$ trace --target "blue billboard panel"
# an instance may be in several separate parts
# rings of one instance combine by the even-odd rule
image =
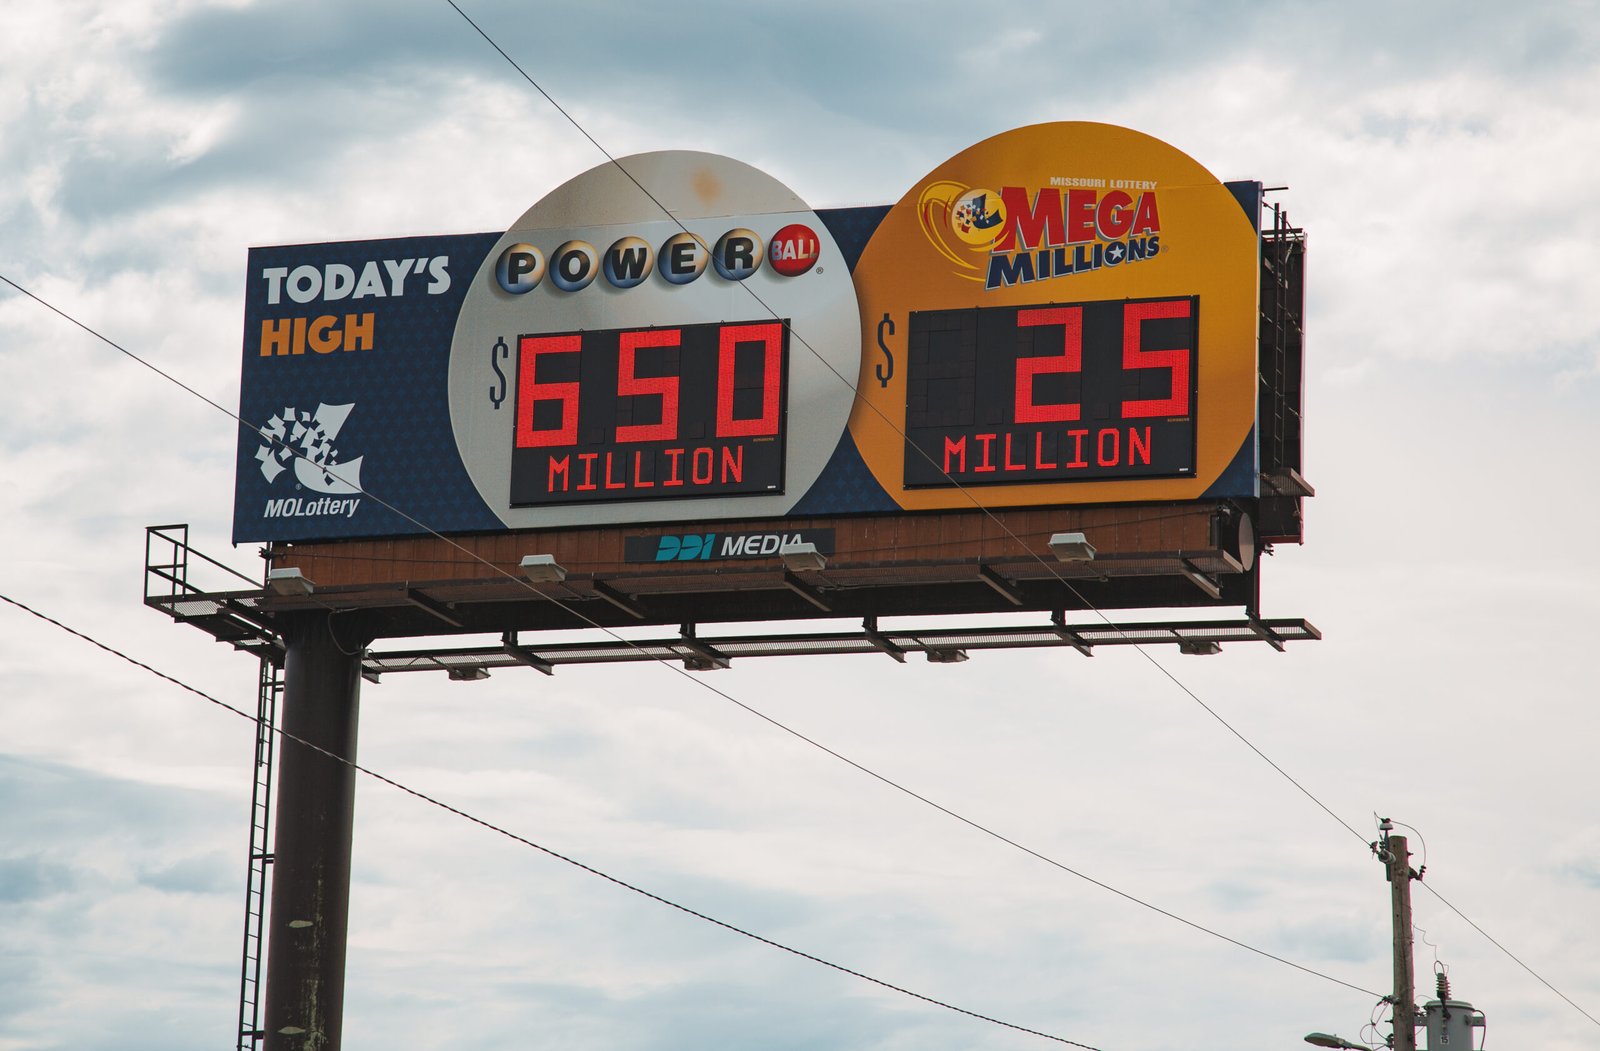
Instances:
[[[1019,129],[975,145],[919,182],[893,206],[815,211],[779,181],[737,160],[686,151],[653,152],[595,168],[551,192],[503,232],[267,247],[249,252],[234,523],[234,541],[303,541],[640,523],[693,523],[961,508],[1038,506],[1256,496],[1256,326],[1259,231],[1249,206],[1187,157],[1149,137],[1103,125],[1061,124]]]

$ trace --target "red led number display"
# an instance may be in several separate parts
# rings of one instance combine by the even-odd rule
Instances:
[[[576,442],[577,432],[579,384],[575,382],[555,383],[538,381],[540,355],[559,355],[579,352],[581,348],[579,335],[558,336],[526,336],[521,339],[518,381],[516,447],[521,448],[570,445]],[[535,427],[532,407],[542,402],[559,404],[556,426]]]
[[[1145,321],[1158,319],[1191,320],[1193,302],[1188,299],[1125,303],[1123,326],[1123,367],[1125,371],[1149,369],[1167,371],[1169,395],[1164,398],[1123,400],[1121,413],[1125,419],[1140,419],[1160,417],[1187,417],[1191,410],[1191,361],[1193,353],[1192,325],[1185,327],[1191,337],[1188,346],[1152,349],[1144,345]]]
[[[619,356],[617,390],[620,396],[654,396],[660,399],[659,421],[654,423],[619,425],[616,429],[616,440],[621,443],[676,440],[679,430],[679,377],[675,375],[642,378],[637,375],[637,359],[639,348],[680,347],[681,329],[664,330],[622,332],[619,337]]]
[[[1018,423],[1041,423],[1079,420],[1081,411],[1078,403],[1068,402],[1041,405],[1035,399],[1035,378],[1042,374],[1047,375],[1081,372],[1082,346],[1082,309],[1077,307],[1020,310],[1016,313],[1018,327],[1050,326],[1061,328],[1062,348],[1059,356],[1027,356],[1018,358],[1016,364],[1015,405],[1014,420]]]
[[[786,321],[773,320],[559,334],[525,335],[519,338],[510,502],[515,506],[781,492],[788,342]]]
[[[1193,473],[1195,465],[1194,379],[1197,348],[1198,298],[1179,298],[919,312],[911,314],[907,372],[906,485],[913,486],[1176,476]]]

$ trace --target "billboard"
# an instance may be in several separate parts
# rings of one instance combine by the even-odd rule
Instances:
[[[1143,134],[1106,125],[1064,122],[1016,129],[976,144],[932,171],[889,206],[815,210],[770,175],[730,158],[678,150],[640,155],[594,168],[549,193],[501,233],[255,248],[249,256],[240,411],[259,431],[241,432],[236,479],[234,541],[318,540],[636,523],[699,522],[932,510],[1256,497],[1258,185],[1221,183],[1183,153]]]

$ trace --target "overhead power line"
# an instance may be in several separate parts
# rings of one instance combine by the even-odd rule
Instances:
[[[1598,1027],[1600,1027],[1600,1019],[1591,1014],[1546,979],[1512,952],[1448,900],[1426,881],[1421,881],[1421,886],[1520,967]]]
[[[1359,841],[1366,844],[1365,837],[1252,742],[1180,680],[1143,647],[1135,643],[1133,648],[1208,714],[1320,809]],[[663,214],[672,219],[683,229],[688,229],[644,186],[574,117],[475,21],[453,0],[445,1],[542,96],[620,172],[662,210]],[[1087,608],[1102,619],[1107,625],[1120,632],[1120,628],[1109,620],[1104,613],[1088,601],[1070,581],[1060,575],[1057,570],[1036,553],[1032,551],[965,486],[941,469],[940,473],[977,508],[987,515],[1013,540],[1024,550],[1032,554],[1034,558]],[[1502,946],[1441,896],[1438,897],[1442,901],[1493,943],[1531,974],[1592,1021],[1599,1025],[1595,1018],[1572,1001]],[[794,332],[790,326],[791,334],[830,372],[854,392],[854,385],[845,377],[839,374],[836,369],[805,340],[802,334]],[[907,438],[902,429],[872,402],[865,402],[883,421],[903,439]],[[774,317],[778,316],[754,289],[741,282],[742,288]],[[914,448],[933,463],[926,452],[907,439],[908,448]],[[969,824],[974,824],[957,814],[950,814],[957,819]],[[1025,847],[1012,843],[1030,854],[1035,853]],[[941,810],[945,810],[936,804],[931,804]]]
[[[540,590],[533,582],[500,568],[452,538],[445,536],[379,496],[346,481],[352,490],[367,496],[500,577],[553,604],[620,643],[633,648],[661,666],[801,742],[824,753],[875,780],[979,832],[1069,874],[1167,918],[1262,957],[1356,991],[1375,996],[1375,992],[1292,961],[1229,936],[1146,901],[1043,854],[847,756],[736,697],[600,623],[576,607]],[[120,345],[1,274],[0,279],[73,324],[186,391],[194,390]],[[241,416],[197,394],[243,428],[263,433]],[[306,456],[300,450],[284,445],[296,457]],[[333,609],[313,596],[324,608]]]
[[[1032,849],[857,762],[682,669],[665,657],[653,654],[529,581],[497,566],[388,501],[354,484],[352,488],[499,576],[553,604],[620,643],[631,646],[659,664],[786,733],[898,791],[974,829],[1039,860],[1152,911],[1235,946],[1303,972],[1373,996],[1374,992],[1286,959],[1206,927],[1118,889]],[[1365,838],[1217,712],[1135,640],[1129,639],[1135,650],[1184,693],[1309,800],[1364,844]],[[670,211],[453,0],[445,1],[590,143],[669,218],[686,229]],[[0,280],[109,346],[220,411],[251,432],[270,438],[262,429],[0,273]],[[1023,551],[1033,558],[1107,626],[1127,638],[1127,634],[1004,523],[964,485],[941,470],[951,484]],[[790,334],[836,378],[854,392],[854,385],[827,361],[791,325]],[[774,319],[778,316],[753,288],[740,284]],[[869,406],[895,432],[905,436],[897,424],[869,402]],[[295,457],[306,458],[302,451],[283,445]],[[338,471],[320,466],[339,479]]]
[[[1372,991],[1301,965],[1222,934],[1126,893],[1031,849],[879,774],[676,667],[666,658],[652,656],[657,662],[802,741],[987,835],[1055,867],[1167,917],[1236,946],[1293,968],[1363,993]],[[643,895],[728,929],[885,987],[951,1010],[1052,1040],[1087,1048],[1089,1046],[980,1015],[866,976],[721,922],[616,879],[355,764],[348,764],[367,775]],[[234,420],[253,433],[262,434],[262,429],[0,273],[0,281]],[[1364,837],[1227,721],[1142,646],[1133,641],[1133,648],[1262,760],[1348,832],[1365,842]],[[468,560],[482,564],[490,570],[558,606],[620,642],[640,648],[552,595],[546,594],[525,579],[509,574],[391,503],[357,486],[351,488],[400,516],[428,534],[467,554]],[[670,218],[677,219],[564,108],[452,0],[445,0],[570,123]],[[947,474],[944,477],[1092,612],[1112,629],[1127,635],[1099,609],[1089,602],[1070,581],[1030,548],[965,486]],[[1597,1025],[1600,1022],[1507,949],[1430,886],[1427,888],[1454,912],[1530,974]],[[79,637],[252,721],[255,718],[86,636]],[[792,330],[789,332],[839,380],[854,389],[854,385],[813,349],[801,334]],[[0,598],[77,636],[79,633],[1,594]],[[774,317],[778,316],[753,289],[740,285]],[[897,434],[904,432],[875,406],[870,406]],[[338,757],[290,735],[275,732],[337,759]],[[285,446],[293,455],[304,457],[302,452]]]
[[[657,903],[762,944],[894,992],[989,1024],[1090,1051],[1102,1051],[1094,1046],[983,1014],[912,990],[761,935],[689,907],[610,874],[342,756],[280,728],[272,728],[281,739],[295,743],[425,803]],[[216,706],[255,724],[255,716],[27,605],[0,592],[0,600]]]
[[[904,430],[875,403],[862,398],[853,381],[842,374],[787,321],[783,322],[793,338],[862,403],[933,467],[957,491],[1078,600],[1080,604],[1133,645],[1133,649],[1316,806],[1365,845],[1365,837],[1227,721],[1093,603],[1051,563],[1021,540],[972,490],[949,474],[924,448],[909,439]],[[686,226],[602,144],[453,0],[445,0],[518,74],[542,96],[622,174],[684,232],[689,232]],[[738,286],[775,320],[783,320],[748,282],[740,282]]]

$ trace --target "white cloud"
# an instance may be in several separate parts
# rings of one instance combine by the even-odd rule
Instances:
[[[568,13],[489,4],[473,11],[611,151],[705,147],[755,162],[819,203],[882,203],[967,144],[1029,119],[1111,119],[1163,136],[1226,178],[1262,177],[1311,233],[1310,543],[1269,563],[1268,613],[1307,616],[1328,633],[1324,643],[1161,662],[1366,837],[1375,808],[1417,826],[1430,842],[1429,882],[1593,1013],[1600,971],[1584,941],[1597,912],[1588,746],[1597,737],[1587,643],[1596,577],[1582,555],[1593,498],[1596,226],[1585,164],[1597,147],[1594,21],[1569,8],[1155,5],[1087,28],[1076,10],[721,6],[694,13],[602,4]],[[1372,1000],[1183,928],[943,817],[658,668],[508,674],[472,686],[401,675],[363,690],[362,760],[577,858],[777,939],[963,1005],[1108,1049],[1261,1045],[1319,1028],[1354,1036]],[[90,4],[19,7],[0,36],[0,270],[223,403],[235,405],[244,250],[253,244],[494,229],[601,157],[444,7]],[[1363,847],[1134,653],[989,653],[948,669],[864,657],[739,663],[711,681],[776,718],[1072,867],[1230,935],[1376,990],[1387,981],[1387,885]],[[216,1046],[233,1026],[251,727],[4,606],[0,619],[0,1049]],[[1013,1049],[1040,1043],[899,998],[711,928],[364,780],[359,793],[347,1046],[523,1047],[532,1031],[552,1042],[622,1049],[706,1044]],[[199,545],[256,574],[253,549],[228,550],[232,423],[9,290],[0,290],[0,439],[5,487],[0,588],[250,709],[254,663],[139,605],[145,524],[190,520]],[[1593,1045],[1590,1025],[1422,891],[1416,910],[1464,996],[1489,1012],[1499,1039],[1565,1050]]]

